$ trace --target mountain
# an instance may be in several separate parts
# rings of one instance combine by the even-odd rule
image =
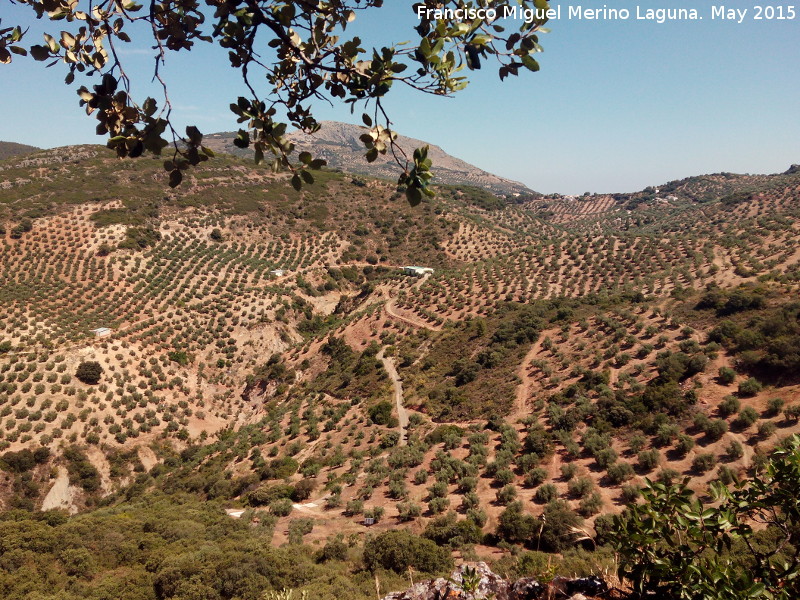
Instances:
[[[2,160],[20,155],[29,154],[38,150],[37,147],[11,142],[0,141],[0,160]]]
[[[331,121],[323,121],[319,131],[311,136],[297,130],[287,136],[295,143],[297,152],[308,151],[316,157],[327,159],[329,167],[350,173],[396,180],[400,169],[389,152],[380,156],[372,163],[366,162],[364,146],[359,137],[366,131],[366,127]],[[429,157],[433,160],[435,177],[434,183],[452,185],[469,185],[485,189],[495,194],[507,196],[534,194],[524,184],[497,176],[452,156],[439,147],[424,141],[399,135],[398,144],[410,158],[416,148],[429,145]],[[206,135],[204,139],[207,145],[213,149],[248,157],[252,157],[252,151],[238,149],[232,144],[237,134],[229,132]]]

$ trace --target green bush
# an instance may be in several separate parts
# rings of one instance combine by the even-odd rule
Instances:
[[[434,574],[446,571],[452,568],[453,561],[448,549],[439,546],[433,541],[417,536],[407,530],[391,530],[367,539],[364,545],[363,560],[367,569],[374,571],[379,568],[405,574],[410,568],[426,573]]]
[[[738,387],[739,394],[746,397],[753,396],[760,392],[763,387],[761,383],[756,379],[751,377],[746,380],[740,383]]]
[[[537,488],[534,494],[535,501],[542,504],[550,502],[556,499],[558,495],[556,486],[552,484],[545,484]]]
[[[736,377],[736,373],[732,368],[723,366],[719,368],[718,374],[718,378],[720,382],[724,385],[729,385],[733,383]]]
[[[97,361],[85,361],[80,363],[76,371],[75,375],[77,379],[86,384],[94,385],[98,383],[103,373],[103,368]]]

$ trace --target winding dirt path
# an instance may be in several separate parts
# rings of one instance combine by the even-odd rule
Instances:
[[[400,432],[400,439],[398,444],[402,446],[406,445],[407,441],[407,429],[409,420],[407,411],[403,405],[403,394],[402,383],[394,363],[393,359],[385,356],[385,347],[380,350],[376,356],[382,363],[389,376],[392,381],[394,389],[394,397],[397,410]]]
[[[401,314],[395,304],[395,300],[390,296],[388,288],[384,287],[380,289],[382,296],[387,299],[384,305],[384,310],[389,317],[403,322],[414,327],[431,330],[432,331],[437,331],[441,328],[436,326],[416,317]],[[411,290],[418,290],[430,276],[430,273],[426,273],[411,286]]]
[[[523,359],[519,367],[517,374],[521,382],[517,388],[516,393],[515,412],[518,417],[524,416],[527,406],[527,401],[530,394],[530,389],[533,378],[528,375],[528,368],[535,357],[540,353],[542,346],[542,341],[545,337],[542,332],[537,340],[531,347]]]

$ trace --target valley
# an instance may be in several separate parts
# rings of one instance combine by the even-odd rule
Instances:
[[[319,550],[336,537],[358,541],[402,527],[435,539],[458,559],[510,560],[524,540],[513,524],[515,515],[570,514],[558,531],[539,531],[535,549],[560,553],[579,545],[577,530],[600,546],[611,516],[637,502],[644,479],[675,483],[689,476],[691,489],[706,500],[711,481],[736,482],[764,465],[769,451],[800,431],[800,201],[800,171],[765,176],[722,174],[694,177],[629,194],[570,197],[533,194],[499,196],[464,184],[442,185],[434,199],[413,209],[390,181],[328,169],[299,193],[286,177],[223,154],[192,173],[182,187],[169,192],[158,160],[119,161],[102,147],[85,146],[29,153],[0,162],[0,503],[5,511],[58,509],[83,514],[172,495],[238,513],[237,527],[255,526],[266,545],[304,543]],[[101,372],[96,382],[77,377],[80,365],[97,363]],[[417,264],[434,270],[418,279],[402,269]]]

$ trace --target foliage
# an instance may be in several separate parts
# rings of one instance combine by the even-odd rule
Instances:
[[[800,591],[798,573],[800,562],[800,509],[796,492],[800,487],[800,439],[796,436],[783,448],[774,452],[763,472],[755,474],[751,480],[734,484],[731,489],[718,482],[711,484],[712,505],[704,505],[688,487],[688,479],[676,485],[646,481],[643,491],[644,503],[630,507],[622,516],[615,518],[615,531],[610,540],[620,554],[619,576],[631,582],[636,593],[675,598],[696,599],[795,598]],[[763,533],[753,529],[755,524],[766,525]]]
[[[420,19],[414,42],[377,48],[364,47],[360,36],[350,35],[359,12],[381,8],[383,0],[339,1],[323,3],[232,0],[223,5],[201,0],[189,0],[176,7],[166,3],[146,9],[134,2],[113,4],[92,10],[78,2],[58,0],[51,2],[23,2],[33,15],[59,23],[64,30],[43,31],[45,44],[27,44],[29,29],[14,25],[0,30],[0,64],[11,62],[14,55],[67,65],[66,84],[72,84],[77,77],[101,75],[101,82],[90,88],[79,86],[80,105],[98,121],[97,134],[109,136],[108,145],[121,157],[139,157],[146,151],[158,154],[172,142],[173,157],[164,164],[173,187],[180,184],[185,170],[213,156],[196,126],[189,126],[181,137],[170,122],[172,107],[160,67],[171,52],[190,51],[199,43],[209,44],[227,55],[230,67],[240,72],[249,97],[240,97],[229,106],[239,122],[248,124],[238,132],[237,147],[254,147],[256,163],[271,153],[274,167],[292,169],[295,189],[315,180],[310,171],[321,167],[326,162],[302,151],[295,161],[291,156],[295,146],[286,138],[287,124],[310,133],[320,128],[310,109],[312,100],[341,101],[352,106],[364,104],[363,122],[368,128],[361,137],[368,163],[389,152],[404,171],[398,180],[412,205],[433,194],[428,187],[431,176],[427,147],[416,149],[410,158],[397,144],[382,102],[396,82],[420,92],[448,96],[464,88],[469,80],[458,72],[465,68],[480,69],[482,57],[497,59],[501,80],[522,70],[537,71],[539,67],[533,55],[541,50],[537,36],[548,4],[520,0],[519,6],[535,16],[509,35],[491,22],[512,3],[505,0],[489,0],[473,21],[460,18],[460,11],[442,11],[439,5],[421,4],[408,7]],[[164,90],[161,108],[153,97],[135,99],[130,93],[134,86],[121,61],[124,46],[135,41],[150,47],[156,64],[153,76]],[[258,91],[256,72],[267,78],[266,90]],[[269,46],[271,59],[264,59],[263,48]],[[454,1],[443,4],[449,9],[460,6]],[[288,122],[280,122],[279,108]],[[214,8],[213,17],[204,5]],[[385,125],[373,123],[381,117]]]
[[[369,539],[365,542],[363,556],[364,563],[367,568],[373,571],[378,568],[393,570],[398,573],[405,573],[411,566],[416,570],[428,573],[436,573],[448,570],[452,567],[452,559],[448,550],[440,547],[431,540],[417,536],[406,530],[389,530]]]
[[[103,372],[102,366],[97,361],[85,361],[80,363],[76,371],[75,376],[81,381],[87,384],[97,384],[102,376]]]

